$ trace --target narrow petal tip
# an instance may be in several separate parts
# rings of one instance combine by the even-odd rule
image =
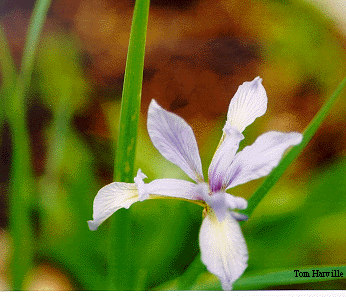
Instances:
[[[303,135],[300,133],[296,132],[292,132],[292,133],[295,137],[295,143],[292,145],[297,145],[301,143],[303,139]]]
[[[149,105],[149,110],[153,107],[160,107],[156,100],[153,98],[152,99]]]
[[[89,229],[92,231],[96,231],[99,225],[100,224],[94,223],[96,222],[92,220],[88,220],[90,221],[87,221]]]
[[[257,76],[252,82],[262,83],[263,79],[259,76]]]
[[[233,287],[232,284],[233,283],[229,283],[231,282],[221,280],[222,289],[225,291],[231,291]]]
[[[135,176],[134,181],[138,190],[138,200],[141,201],[142,201],[148,198],[149,196],[149,195],[145,188],[145,184],[143,180],[144,179],[148,177],[140,170],[142,169],[138,169],[138,171],[136,177]]]

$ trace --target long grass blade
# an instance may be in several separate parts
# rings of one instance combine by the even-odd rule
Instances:
[[[343,278],[346,272],[346,266],[318,266],[314,267],[299,267],[281,271],[264,273],[260,275],[252,276],[245,277],[240,279],[234,283],[234,290],[256,290],[271,287],[285,285],[289,285],[306,283],[337,280]],[[303,275],[307,276],[306,272],[310,277],[304,277]]]
[[[116,152],[114,176],[116,181],[133,182],[134,172],[135,153],[137,136],[138,123],[140,110],[144,60],[146,35],[150,0],[137,0],[135,4],[128,51],[123,88],[121,109],[120,116],[120,127]],[[131,289],[131,279],[133,282],[130,254],[131,254],[130,231],[130,212],[118,212],[111,220],[110,238],[111,242],[109,256],[109,277],[110,289],[117,290]]]
[[[15,66],[10,50],[9,45],[3,28],[0,24],[0,68],[1,72],[2,82],[1,88],[3,89],[12,86],[15,80],[16,76],[16,70]]]
[[[32,202],[34,183],[31,160],[30,145],[29,136],[26,124],[26,115],[25,96],[30,84],[31,76],[34,60],[39,38],[48,9],[51,0],[37,0],[30,22],[23,54],[20,72],[15,83],[11,99],[6,105],[6,113],[9,118],[10,127],[12,131],[13,150],[11,180],[10,205],[10,224],[13,241],[13,252],[11,266],[13,289],[18,290],[22,289],[23,281],[26,274],[32,265],[33,261],[33,234],[30,222],[30,205]]]

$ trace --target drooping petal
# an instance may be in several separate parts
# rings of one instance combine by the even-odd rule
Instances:
[[[198,185],[194,183],[188,181],[176,179],[157,179],[147,184],[143,184],[139,189],[139,192],[143,193],[144,196],[147,197],[150,195],[154,195],[159,196],[181,198],[191,200],[195,200],[199,199]]]
[[[225,126],[224,130],[223,139],[221,143],[217,149],[214,155],[208,170],[208,174],[209,184],[211,191],[216,192],[227,186],[227,180],[225,179],[225,175],[228,169],[231,164],[238,149],[240,141],[244,139],[244,136],[236,129],[230,126],[228,127]]]
[[[257,140],[250,146],[245,147],[241,152],[237,153],[232,164],[231,165],[227,174],[229,181],[227,188],[228,189],[255,179],[268,175],[274,167],[276,167],[280,161],[285,151],[291,146],[299,144],[302,140],[302,134],[296,132],[286,133],[272,131],[263,134],[257,138]]]
[[[229,213],[228,213],[223,221],[220,223],[213,212],[209,212],[203,221],[202,224],[199,236],[199,240],[201,253],[201,259],[209,271],[217,276],[220,280],[224,290],[231,290],[233,284],[243,273],[247,267],[248,253],[246,244],[239,225],[236,219]]]
[[[138,201],[138,191],[136,185],[133,183],[114,182],[107,185],[100,189],[96,196],[94,200],[93,207],[93,220],[88,221],[89,229],[95,231],[101,223],[102,223],[113,214],[113,213],[122,208],[128,208],[134,203]]]
[[[181,168],[187,175],[197,182],[203,180],[202,166],[195,137],[191,127],[180,117],[172,113],[165,110],[157,104],[156,100],[152,100],[149,107],[147,126],[150,137],[154,145],[165,158]]]
[[[225,126],[231,126],[238,129],[239,132],[243,132],[245,128],[253,122],[258,117],[262,116],[266,112],[267,106],[267,97],[266,92],[262,84],[262,80],[260,77],[256,77],[253,81],[249,82],[244,82],[238,89],[231,101],[229,107],[226,124]]]

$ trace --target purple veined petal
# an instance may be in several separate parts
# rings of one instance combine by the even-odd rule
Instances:
[[[299,144],[302,140],[302,134],[295,132],[287,133],[272,131],[260,135],[254,143],[250,146],[245,147],[241,152],[237,153],[232,164],[231,165],[227,174],[229,181],[227,188],[228,189],[255,179],[268,175],[274,167],[278,165],[285,151],[291,146]]]
[[[227,180],[225,175],[228,169],[231,164],[238,149],[240,141],[244,139],[244,136],[236,129],[230,126],[224,128],[223,140],[217,149],[214,155],[208,170],[209,185],[212,192],[216,192],[222,189],[222,188],[226,188],[228,180]]]
[[[195,137],[191,127],[180,117],[172,113],[165,110],[157,104],[157,102],[153,99],[150,104],[148,114],[147,126],[149,135],[154,145],[165,158],[181,168],[187,175],[197,182],[203,181],[202,167],[198,149]]]
[[[136,185],[133,183],[114,182],[107,185],[100,189],[96,196],[94,200],[93,207],[93,220],[88,221],[88,225],[90,230],[95,231],[99,226],[101,224],[115,212],[120,209],[124,208],[128,209],[132,204],[138,201],[138,191]]]
[[[199,236],[199,241],[201,253],[201,259],[209,271],[217,276],[220,280],[224,290],[231,290],[233,284],[243,273],[247,267],[248,253],[246,243],[237,220],[228,212],[225,218],[222,222],[219,222],[214,213],[210,211],[203,221]]]
[[[239,132],[243,132],[246,127],[252,123],[253,123],[256,118],[261,116],[266,113],[267,105],[267,97],[266,92],[262,84],[262,80],[260,77],[256,77],[255,79],[250,82],[244,82],[238,89],[231,101],[229,107],[227,117],[226,126],[231,126],[237,128]]]
[[[143,185],[143,190],[139,188],[139,192],[143,192],[148,195],[152,195],[168,197],[181,198],[191,200],[200,200],[198,189],[198,185],[194,183],[188,181],[176,179],[156,179],[149,183]]]

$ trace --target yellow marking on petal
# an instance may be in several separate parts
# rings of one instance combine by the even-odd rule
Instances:
[[[231,275],[231,272],[229,271],[229,267],[227,259],[227,253],[226,248],[227,244],[225,241],[225,235],[226,221],[228,220],[224,220],[221,222],[219,222],[214,212],[210,207],[208,213],[210,220],[215,226],[214,228],[216,240],[222,263],[223,263],[223,268],[227,271],[225,275]]]

